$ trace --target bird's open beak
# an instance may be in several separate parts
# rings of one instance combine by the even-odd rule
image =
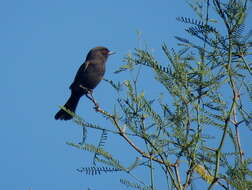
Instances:
[[[108,55],[112,55],[116,53],[115,51],[109,51]]]

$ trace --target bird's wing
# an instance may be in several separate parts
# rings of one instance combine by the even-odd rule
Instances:
[[[69,88],[71,89],[72,87],[75,83],[76,82],[81,80],[79,79],[83,76],[80,75],[84,75],[83,74],[86,70],[88,66],[90,63],[90,61],[85,61],[80,67],[77,72],[73,82]]]

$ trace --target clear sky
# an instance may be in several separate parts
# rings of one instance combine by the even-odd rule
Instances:
[[[115,80],[124,80],[113,73],[119,66],[123,64],[122,60],[125,55],[139,46],[137,31],[141,31],[143,40],[153,49],[155,55],[162,60],[161,45],[164,41],[171,47],[175,47],[174,35],[184,36],[183,24],[178,23],[175,18],[179,16],[185,16],[192,17],[192,11],[184,1],[175,1],[161,0],[157,1],[137,0],[120,1],[116,0],[98,1],[70,0],[10,0],[1,2],[0,13],[1,26],[0,33],[1,42],[0,47],[0,60],[1,64],[0,75],[1,92],[0,105],[1,121],[0,144],[1,148],[0,163],[0,189],[11,190],[42,190],[46,189],[65,190],[73,189],[75,190],[108,188],[113,189],[127,189],[119,185],[119,179],[127,175],[115,174],[91,177],[77,172],[76,169],[91,164],[92,155],[66,145],[65,141],[69,141],[78,143],[81,139],[81,128],[70,121],[54,121],[54,114],[58,111],[58,106],[64,104],[70,93],[68,88],[72,81],[78,68],[82,63],[89,49],[100,45],[105,46],[118,53],[109,58],[105,78]],[[95,90],[94,96],[104,108],[112,109],[115,95],[109,84],[102,82]],[[84,117],[87,121],[99,123],[102,117],[94,111],[86,98],[82,98],[77,110],[78,114]],[[115,142],[110,148],[116,150],[120,150]],[[88,140],[96,142],[89,134]],[[120,138],[114,139],[121,142]]]

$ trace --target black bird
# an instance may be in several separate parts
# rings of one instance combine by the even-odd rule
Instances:
[[[71,95],[67,102],[65,103],[64,107],[68,109],[73,112],[75,112],[78,103],[80,98],[84,95],[85,95],[91,92],[98,84],[102,79],[104,75],[105,71],[105,64],[107,59],[109,55],[113,54],[115,52],[110,51],[105,47],[99,47],[101,46],[91,49],[88,54],[85,61],[80,67],[71,86],[69,87],[71,91]],[[72,116],[63,110],[61,109],[56,113],[55,118],[56,120],[60,119],[61,120],[68,120],[72,119]]]

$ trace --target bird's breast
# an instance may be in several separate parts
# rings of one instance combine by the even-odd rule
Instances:
[[[91,89],[95,88],[102,79],[104,75],[105,71],[105,64],[100,64],[90,63],[86,70],[83,74],[82,79],[82,85],[90,89]]]

